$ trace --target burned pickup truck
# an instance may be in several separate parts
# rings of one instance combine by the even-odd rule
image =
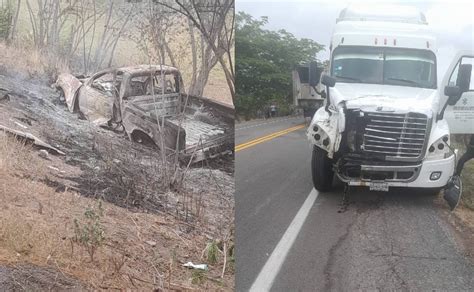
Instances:
[[[119,129],[123,129],[131,140],[170,151],[178,150],[181,156],[193,156],[193,161],[198,161],[208,157],[213,157],[232,151],[234,135],[234,109],[229,105],[203,97],[191,96],[184,93],[184,84],[179,70],[173,67],[162,65],[141,65],[103,70],[89,77],[81,79],[67,73],[59,75],[56,86],[63,93],[69,112],[79,112],[90,122],[99,126]]]

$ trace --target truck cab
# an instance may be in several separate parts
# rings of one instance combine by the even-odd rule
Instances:
[[[437,83],[437,45],[436,38],[422,13],[411,7],[396,6],[370,7],[351,6],[343,10],[337,20],[330,46],[331,53],[329,75],[321,76],[321,83],[325,86],[326,97],[324,106],[317,110],[307,131],[307,136],[313,146],[312,175],[315,188],[320,191],[327,191],[331,189],[334,174],[348,186],[368,186],[370,190],[387,191],[391,187],[427,188],[436,191],[445,186],[454,171],[456,156],[450,140],[450,127],[463,122],[449,123],[447,117],[453,114],[452,110],[461,98],[468,99],[472,65],[463,64],[471,60],[472,54],[466,53],[457,56],[448,70],[449,77],[445,77],[442,84]]]

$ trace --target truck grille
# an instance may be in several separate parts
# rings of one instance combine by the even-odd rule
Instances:
[[[422,158],[428,129],[428,119],[426,115],[418,113],[394,114],[396,113],[377,113],[371,112],[365,114],[367,123],[364,130],[362,150],[368,153],[374,153],[384,155],[387,160],[417,160]]]

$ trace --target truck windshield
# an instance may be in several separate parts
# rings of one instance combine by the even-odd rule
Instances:
[[[387,48],[359,47],[340,47],[334,50],[332,62],[332,76],[336,77],[338,82],[385,84],[416,87],[427,88],[436,88],[436,62],[435,55],[431,52],[426,50]]]

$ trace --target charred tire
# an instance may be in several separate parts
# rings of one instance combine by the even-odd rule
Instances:
[[[132,141],[136,142],[137,143],[142,144],[146,146],[154,148],[157,147],[157,146],[151,137],[149,136],[145,133],[141,131],[137,130],[134,130],[131,135]]]
[[[323,150],[316,146],[313,146],[311,165],[313,185],[314,185],[315,189],[321,192],[326,192],[332,190],[332,183],[334,175],[332,168],[332,160],[327,157],[327,152]]]

